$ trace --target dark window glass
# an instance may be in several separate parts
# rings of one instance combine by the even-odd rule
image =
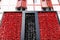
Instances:
[[[24,39],[27,40],[36,40],[36,34],[35,21],[35,14],[33,13],[26,13],[25,18],[25,35]]]

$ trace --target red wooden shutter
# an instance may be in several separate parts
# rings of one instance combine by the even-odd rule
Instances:
[[[1,39],[6,40],[21,40],[21,32],[22,20],[22,13],[20,12],[5,12],[3,16],[2,23],[1,27],[3,28],[0,28],[0,40],[3,40]],[[2,33],[1,34],[1,32],[2,32]]]
[[[59,40],[60,38],[60,32],[59,27],[60,27],[57,16],[56,12],[39,12],[38,15],[39,26],[40,32],[40,40]]]

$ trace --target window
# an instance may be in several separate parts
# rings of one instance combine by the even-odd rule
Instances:
[[[36,40],[36,34],[35,21],[35,14],[33,13],[26,13],[25,18],[25,38],[24,36],[25,40]]]

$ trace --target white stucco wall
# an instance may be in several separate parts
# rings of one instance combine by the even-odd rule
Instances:
[[[27,11],[35,11],[33,10],[37,11],[41,11],[42,10],[40,4],[41,6],[41,1],[39,0],[35,0],[33,4],[33,0],[27,0]],[[35,6],[33,6],[34,3]],[[38,6],[37,7],[37,5],[38,5]]]
[[[2,0],[1,3],[1,10],[4,11],[15,11],[16,3],[17,5],[17,0]]]

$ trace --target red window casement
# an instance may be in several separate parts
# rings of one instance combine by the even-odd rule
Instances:
[[[53,7],[52,4],[51,0],[41,0],[42,7]],[[43,6],[43,4],[44,4],[44,5]]]
[[[60,38],[60,31],[59,28],[60,30],[60,25],[58,21],[58,18],[56,12],[38,12],[38,18],[39,24],[40,36],[40,40],[59,40]]]
[[[26,0],[22,0],[22,7],[25,8],[26,8]]]
[[[53,8],[51,0],[41,0],[42,9],[45,11],[53,11]]]
[[[4,13],[1,24],[0,27],[1,25],[0,30],[0,40],[21,40],[21,28],[22,24],[21,26],[22,22],[22,12],[4,12]]]
[[[22,10],[20,9],[25,10],[26,8],[26,0],[18,0],[17,3],[17,7],[16,5],[17,10]]]
[[[48,7],[53,7],[51,0],[46,0]]]

